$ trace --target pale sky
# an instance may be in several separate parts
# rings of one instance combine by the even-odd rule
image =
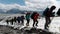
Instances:
[[[32,11],[39,11],[44,10],[47,6],[54,5],[56,5],[59,9],[60,1],[60,0],[0,0],[0,9],[9,10],[13,8],[17,8],[21,10],[25,10]]]

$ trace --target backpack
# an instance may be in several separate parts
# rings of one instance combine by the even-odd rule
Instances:
[[[35,14],[37,14],[37,12],[35,12],[31,15],[31,19],[34,19]]]
[[[37,12],[34,16],[34,19],[38,19],[39,14]]]
[[[43,16],[47,16],[49,9],[50,8],[46,8],[43,13]]]

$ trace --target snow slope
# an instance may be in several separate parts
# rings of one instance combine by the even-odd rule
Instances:
[[[60,17],[54,17],[52,18],[51,16],[52,21],[50,25],[49,30],[53,32],[60,33],[60,23],[59,23],[60,21]],[[46,18],[40,17],[42,18],[38,19],[39,23],[38,22],[38,27],[36,28],[39,28],[44,29],[45,19]],[[4,21],[8,18],[6,18],[0,22],[0,25],[6,25],[8,24]],[[9,24],[9,26],[12,26],[16,28],[17,27],[22,27],[21,26],[20,24],[19,26],[16,22],[14,25]],[[31,18],[29,25],[29,27],[32,27],[33,21]],[[26,26],[26,20],[24,20],[24,26],[22,26],[23,27]]]

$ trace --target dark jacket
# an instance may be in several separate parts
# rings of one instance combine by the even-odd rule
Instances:
[[[44,12],[43,13],[44,16],[49,17],[53,17],[54,16],[53,13],[54,15],[53,10],[57,7],[53,6],[49,9],[50,8],[46,8]]]
[[[21,16],[20,20],[24,20],[25,19],[24,16]]]
[[[18,16],[17,19],[17,21],[20,21],[21,19],[22,18]]]

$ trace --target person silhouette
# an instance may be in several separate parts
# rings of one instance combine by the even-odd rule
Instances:
[[[29,26],[30,18],[31,14],[30,16],[30,12],[27,12],[25,17],[27,22],[26,25],[27,26]]]
[[[50,10],[49,8],[47,8],[45,9],[44,14],[46,22],[44,28],[45,29],[47,29],[48,31],[49,26],[48,26],[51,22],[50,16],[51,17],[53,17],[53,13],[52,15],[54,8],[55,10],[56,6],[51,6]]]
[[[39,16],[40,15],[36,12],[33,12],[31,16],[32,21],[33,19],[33,26],[34,28],[34,24],[35,26],[39,26],[37,24],[38,24],[38,20],[37,20]],[[36,23],[36,25],[35,24]]]

